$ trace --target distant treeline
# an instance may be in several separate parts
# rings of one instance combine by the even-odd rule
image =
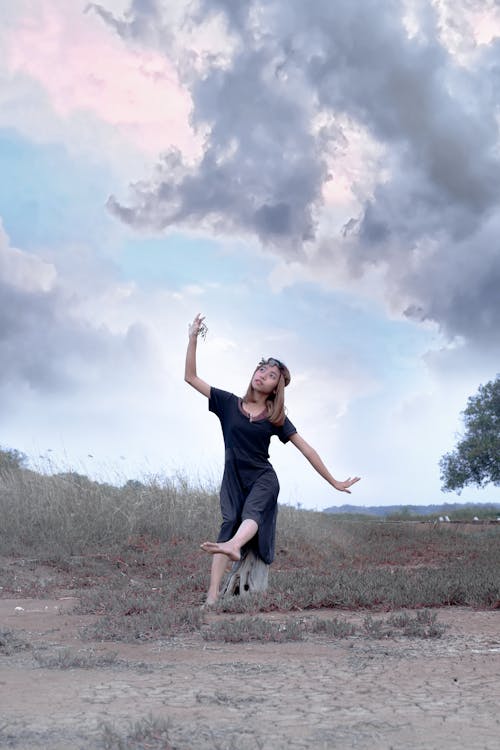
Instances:
[[[471,517],[476,516],[484,518],[489,515],[500,515],[500,503],[444,503],[418,506],[412,505],[370,506],[358,506],[347,504],[326,508],[323,512],[334,514],[376,516],[382,517],[395,516],[438,516]]]

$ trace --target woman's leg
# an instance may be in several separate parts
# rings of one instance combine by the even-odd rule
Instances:
[[[241,548],[256,535],[258,528],[257,522],[246,518],[239,526],[231,538],[227,540],[228,535],[232,533],[237,518],[241,516],[245,500],[243,492],[235,478],[230,472],[225,472],[222,483],[220,496],[223,521],[219,537],[228,541],[212,542],[206,542],[200,545],[203,550],[213,555],[210,582],[206,603],[211,605],[217,601],[221,582],[230,561],[238,561],[241,557]]]
[[[209,589],[207,594],[206,603],[207,605],[215,604],[219,595],[220,585],[228,564],[229,560],[236,561],[240,559],[241,555],[240,550],[256,533],[258,529],[257,523],[249,518],[242,522],[235,535],[229,541],[217,543],[206,542],[200,546],[205,551],[213,554]]]
[[[226,556],[233,561],[239,561],[241,557],[240,551],[243,546],[254,537],[258,530],[258,524],[252,519],[247,519],[242,522],[234,536],[226,542],[206,542],[200,545],[203,550],[218,557],[220,555]]]
[[[214,554],[213,556],[210,579],[210,583],[207,595],[206,602],[207,605],[215,604],[218,598],[221,582],[227,567],[228,557],[223,554]]]

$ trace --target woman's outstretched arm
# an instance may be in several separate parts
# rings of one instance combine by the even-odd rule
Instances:
[[[318,454],[298,433],[294,433],[289,439],[307,459],[318,473],[330,484],[339,491],[350,493],[350,487],[360,479],[359,477],[349,478],[344,481],[337,481],[330,473]]]
[[[199,332],[202,327],[204,318],[199,313],[189,328],[189,339],[186,356],[185,369],[185,375],[183,379],[198,391],[209,399],[211,389],[210,385],[197,376],[196,360],[197,340]]]

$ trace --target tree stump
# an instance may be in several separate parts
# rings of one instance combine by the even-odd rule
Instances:
[[[242,557],[240,561],[234,563],[222,590],[222,597],[227,597],[240,595],[243,596],[253,593],[266,591],[268,586],[268,580],[269,566],[251,550],[248,550]]]

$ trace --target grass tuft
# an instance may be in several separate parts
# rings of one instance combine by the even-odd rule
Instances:
[[[6,656],[10,656],[17,653],[31,649],[31,644],[19,637],[17,633],[8,629],[0,628],[0,654]]]
[[[33,653],[33,657],[41,668],[52,669],[96,669],[116,665],[117,661],[117,655],[115,652],[107,653],[97,653],[92,650],[88,651],[75,651],[66,647],[57,650],[55,653],[48,653],[44,650],[38,650]]]
[[[399,614],[385,618],[375,618],[371,615],[367,615],[360,630],[351,622],[339,618],[291,617],[278,621],[270,621],[258,616],[245,616],[240,618],[215,622],[202,631],[203,639],[211,641],[222,641],[234,643],[255,641],[270,642],[301,641],[308,635],[338,639],[361,635],[376,639],[400,636],[419,638],[440,638],[445,630],[445,626],[437,623],[437,616],[427,611],[420,611],[414,618],[408,613]]]
[[[356,634],[356,630],[355,626],[347,621],[340,619],[336,617],[332,619],[316,617],[309,621],[307,621],[306,628],[308,633],[313,634],[336,638],[345,638]]]
[[[222,620],[211,625],[207,629],[202,631],[202,635],[205,640],[216,641],[222,641],[234,643],[254,641],[273,642],[298,641],[304,638],[304,629],[300,622],[292,619],[282,622],[271,622],[259,617],[246,616],[238,619],[230,620]]]
[[[413,617],[407,612],[390,615],[386,620],[382,619],[376,620],[370,615],[365,617],[363,625],[364,633],[373,638],[379,638],[392,637],[398,635],[416,638],[440,638],[445,631],[446,626],[437,623],[437,615],[426,610],[421,610]]]
[[[96,641],[120,641],[124,642],[145,641],[163,637],[171,637],[184,633],[197,631],[202,625],[202,613],[199,608],[182,608],[180,609],[151,610],[125,615],[118,614],[102,617],[96,622],[81,629],[81,637],[85,640]]]
[[[121,732],[109,723],[104,723],[101,727],[101,740],[103,750],[176,750],[170,739],[170,721],[150,716],[140,721],[131,724],[125,732]]]

